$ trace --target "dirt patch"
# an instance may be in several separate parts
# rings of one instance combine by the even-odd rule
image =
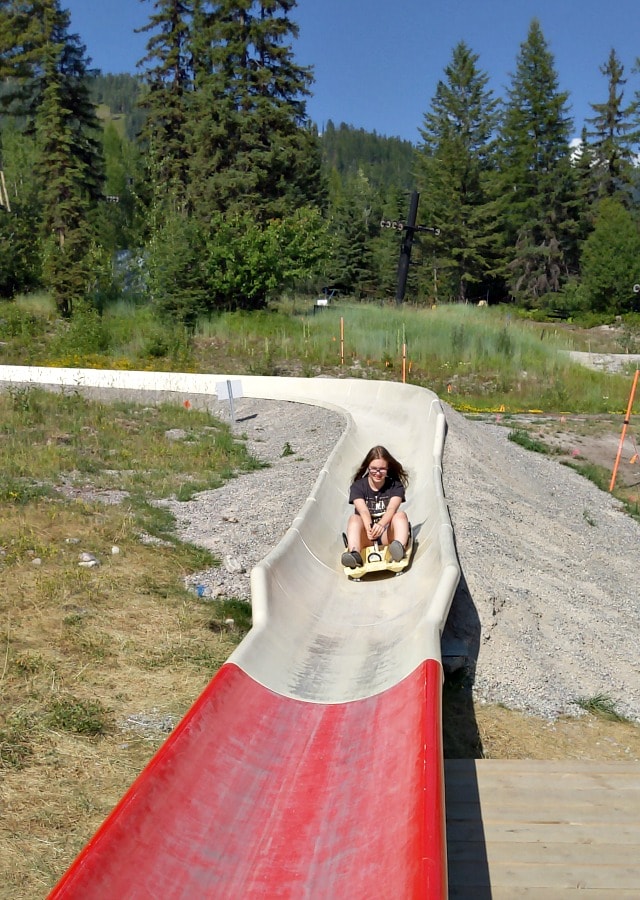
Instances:
[[[523,431],[535,441],[540,442],[549,454],[555,456],[559,462],[579,468],[585,464],[599,470],[598,483],[609,485],[621,443],[624,421],[623,415],[526,415],[481,417],[486,421],[492,420],[513,431]],[[621,492],[621,498],[637,503],[640,499],[640,415],[632,416],[623,439],[615,484],[617,491]]]

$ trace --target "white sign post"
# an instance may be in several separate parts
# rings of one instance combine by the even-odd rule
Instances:
[[[216,392],[218,400],[228,400],[229,404],[231,421],[235,424],[234,398],[238,399],[243,397],[242,382],[239,380],[229,380],[222,382],[216,382]]]

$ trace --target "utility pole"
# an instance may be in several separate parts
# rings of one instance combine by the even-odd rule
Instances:
[[[398,269],[396,296],[396,304],[401,305],[404,299],[414,237],[416,232],[430,232],[438,235],[441,231],[437,228],[416,225],[419,200],[419,193],[414,190],[411,195],[407,222],[385,220],[381,220],[381,227],[394,229],[403,232]]]

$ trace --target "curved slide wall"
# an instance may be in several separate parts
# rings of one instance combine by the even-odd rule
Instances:
[[[441,462],[446,420],[437,397],[428,390],[392,383],[345,379],[295,379],[242,377],[243,396],[323,405],[346,414],[347,428],[319,475],[311,494],[282,540],[251,573],[253,627],[52,892],[50,898],[345,898],[442,898],[447,894],[441,732],[441,685],[440,636],[459,577],[451,527],[443,495]],[[413,524],[416,546],[412,563],[402,576],[356,583],[346,579],[339,562],[348,507],[348,485],[358,463],[373,444],[382,443],[402,461],[411,476],[406,510]],[[211,395],[230,376],[0,367],[0,381],[169,392]]]

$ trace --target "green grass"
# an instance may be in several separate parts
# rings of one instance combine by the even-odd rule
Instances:
[[[611,478],[611,472],[601,466],[586,462],[585,463],[574,461],[565,461],[564,464],[573,469],[583,477],[589,480],[597,486],[602,491],[608,492]],[[626,496],[625,492],[618,485],[614,489],[613,494],[622,505],[626,513],[640,522],[640,507],[637,501]]]
[[[93,489],[102,491],[117,490],[130,496],[132,504],[150,518],[161,520],[167,513],[149,508],[148,499],[173,496],[186,501],[196,492],[217,487],[240,471],[250,471],[261,465],[234,436],[227,425],[214,419],[205,412],[173,405],[143,407],[121,402],[106,406],[92,401],[75,392],[60,395],[37,388],[0,392],[0,499],[24,503],[41,496],[48,496],[62,478],[77,488],[90,482]]]
[[[113,713],[97,700],[88,700],[69,695],[52,700],[46,722],[49,727],[79,735],[95,736],[105,734],[114,727]]]
[[[21,770],[28,764],[33,756],[33,744],[30,736],[31,726],[18,714],[14,714],[8,717],[7,721],[0,728],[0,770]]]
[[[625,717],[618,713],[615,707],[615,702],[612,698],[605,694],[598,694],[588,698],[579,698],[576,702],[579,707],[589,713],[603,719],[610,721],[622,722],[626,721]]]
[[[508,433],[508,440],[521,446],[525,449],[547,455],[551,452],[548,446],[541,441],[533,437],[524,429],[514,429]]]
[[[150,307],[120,302],[108,307],[102,316],[83,314],[68,322],[59,322],[41,302],[30,305],[25,301],[0,304],[0,323],[11,323],[4,346],[0,346],[0,363],[36,363],[44,365],[276,375],[316,376],[320,374],[398,380],[402,377],[402,354],[405,347],[407,380],[433,390],[462,412],[485,410],[605,413],[623,410],[628,398],[628,377],[589,370],[571,361],[565,351],[573,347],[570,330],[545,327],[514,315],[508,308],[479,308],[469,305],[442,305],[434,309],[341,301],[318,315],[310,315],[311,300],[253,313],[241,312],[215,314],[200,320],[193,334],[160,322]]]

